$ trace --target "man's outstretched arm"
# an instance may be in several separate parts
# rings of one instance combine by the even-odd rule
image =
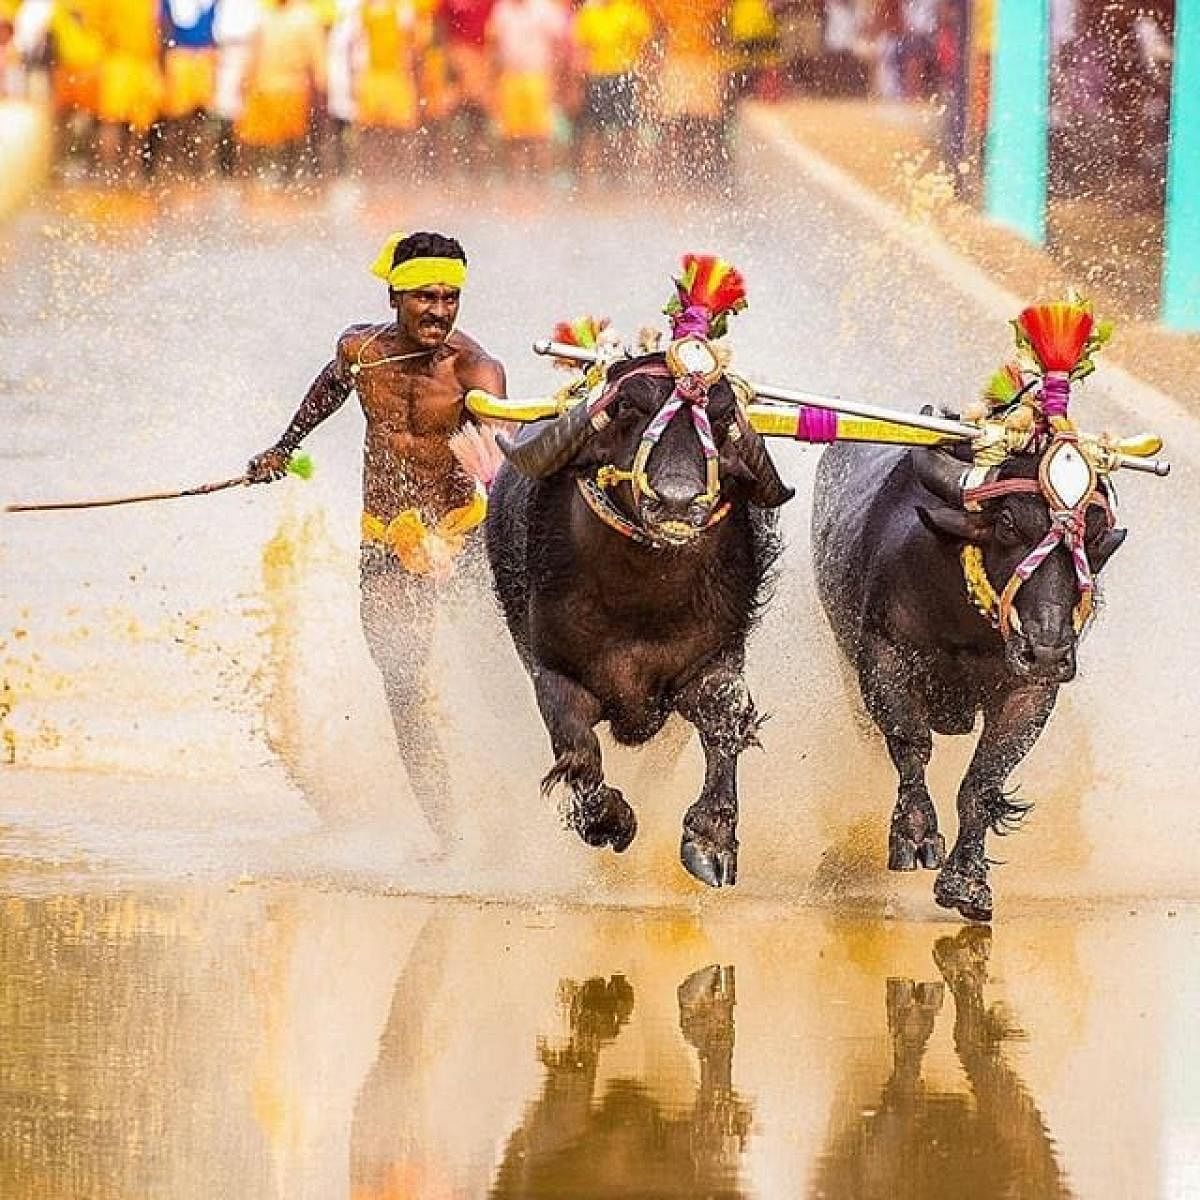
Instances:
[[[246,474],[250,483],[266,483],[280,478],[286,473],[287,463],[303,439],[313,430],[342,406],[353,389],[351,377],[340,349],[334,360],[330,361],[314,380],[284,433],[274,445],[250,460]]]

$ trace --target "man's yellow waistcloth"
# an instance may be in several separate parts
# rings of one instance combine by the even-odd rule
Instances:
[[[477,489],[471,501],[448,512],[431,529],[416,508],[406,509],[388,521],[368,512],[362,514],[361,529],[363,541],[381,545],[394,554],[404,568],[411,573],[445,580],[453,571],[454,561],[462,550],[467,534],[481,524],[487,513],[487,498],[482,489]]]

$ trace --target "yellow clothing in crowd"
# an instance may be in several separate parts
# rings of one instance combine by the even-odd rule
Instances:
[[[238,125],[239,138],[249,146],[271,147],[300,140],[307,133],[314,91],[325,91],[324,35],[319,19],[310,5],[299,0],[264,10],[252,54],[245,109]]]
[[[417,13],[408,0],[369,0],[362,9],[361,18],[366,45],[366,64],[358,86],[358,121],[365,127],[411,130],[417,126],[418,100],[414,74],[413,57]]]
[[[100,32],[100,5],[94,0],[56,0],[49,29],[55,45],[55,59],[52,78],[55,106],[61,112],[77,109],[94,114],[98,111],[101,63],[104,56],[104,44]]]
[[[146,131],[160,115],[165,88],[159,66],[159,42],[158,5],[156,0],[109,0],[104,7],[103,39],[104,54],[101,66],[97,115],[102,122],[127,126],[140,132]]]
[[[726,0],[652,0],[652,6],[664,30],[666,41],[665,51],[658,79],[657,97],[659,114],[664,118],[695,117],[714,119],[722,115],[724,71],[719,49],[719,27]]]
[[[206,111],[211,107],[215,93],[216,75],[216,55],[213,49],[177,46],[166,49],[164,61],[165,85],[164,115],[169,118],[182,118],[198,111]]]
[[[574,38],[584,54],[585,70],[591,76],[612,76],[632,73],[637,67],[643,52],[653,33],[653,26],[649,16],[638,0],[587,0],[576,17]]]
[[[364,542],[384,546],[409,573],[444,578],[452,573],[454,561],[461,552],[467,535],[482,523],[487,514],[487,499],[482,489],[478,489],[470,502],[447,513],[431,528],[416,509],[406,509],[388,521],[365,511],[362,516],[361,531]]]
[[[454,107],[454,90],[447,50],[435,37],[440,0],[416,0],[417,27],[416,44],[422,48],[418,69],[420,106],[423,118],[430,121],[438,121],[450,116]]]
[[[774,15],[767,0],[732,0],[728,13],[727,28],[730,40],[737,45],[767,41],[778,37],[778,26]]]
[[[554,89],[552,80],[547,73],[538,71],[508,72],[501,75],[497,86],[498,124],[503,137],[516,140],[543,140],[551,137],[554,114]]]

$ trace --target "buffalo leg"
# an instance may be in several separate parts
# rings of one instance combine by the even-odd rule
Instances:
[[[556,761],[542,781],[542,791],[547,794],[557,783],[564,783],[570,792],[569,823],[587,844],[596,847],[610,846],[619,853],[627,849],[636,835],[637,823],[635,814],[620,792],[604,783],[600,745],[593,728],[601,716],[601,703],[582,686],[562,675],[538,667],[534,676],[535,694],[542,717],[550,736]]]
[[[700,797],[685,813],[680,855],[684,868],[700,881],[714,888],[736,883],[738,842],[737,838],[738,806],[736,771],[738,756],[747,745],[755,744],[759,719],[743,678],[740,661],[717,666],[686,687],[677,700],[676,709],[697,728],[706,758],[706,774]]]
[[[897,799],[891,818],[888,848],[888,868],[895,871],[914,870],[918,864],[931,870],[942,866],[945,859],[945,841],[939,830],[936,810],[926,786],[925,774],[932,752],[932,738],[929,723],[916,698],[916,690],[897,647],[880,639],[871,639],[859,674],[865,703],[884,736],[889,753],[899,777]]]
[[[984,727],[972,761],[960,787],[958,797],[959,835],[945,865],[935,882],[935,899],[943,907],[956,909],[969,920],[990,921],[992,914],[992,894],[987,881],[988,864],[984,850],[988,827],[998,828],[1024,811],[1006,799],[1002,787],[1013,769],[1033,747],[1052,711],[1058,689],[1050,688],[1023,688],[1008,693],[984,709]]]

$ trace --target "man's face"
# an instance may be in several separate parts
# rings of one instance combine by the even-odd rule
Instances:
[[[436,348],[445,341],[456,323],[460,300],[459,289],[439,284],[434,284],[393,294],[393,304],[397,312],[397,321],[403,335],[423,348]]]

